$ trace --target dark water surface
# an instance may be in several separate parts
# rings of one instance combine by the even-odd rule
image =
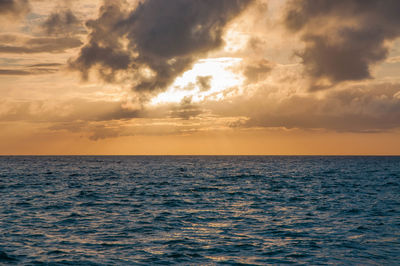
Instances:
[[[60,157],[0,157],[0,264],[45,265],[129,265],[176,264],[188,265],[241,264],[259,265],[272,264],[330,264],[389,265],[400,264],[400,157],[233,157],[156,157],[118,157]]]

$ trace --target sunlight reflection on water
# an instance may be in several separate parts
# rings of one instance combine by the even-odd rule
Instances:
[[[0,214],[0,263],[18,264],[53,263],[105,265],[110,264],[126,265],[139,264],[233,264],[237,263],[252,264],[290,263],[319,264],[396,264],[400,259],[400,157],[190,157],[89,157],[0,157],[0,199],[2,203]]]

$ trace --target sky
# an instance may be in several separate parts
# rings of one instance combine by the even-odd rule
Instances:
[[[208,155],[400,155],[400,1],[393,0],[104,0],[0,0],[0,154],[7,155]]]

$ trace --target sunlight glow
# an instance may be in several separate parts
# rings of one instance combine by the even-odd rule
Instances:
[[[185,98],[191,97],[192,102],[198,102],[203,100],[206,98],[216,100],[223,99],[223,92],[228,89],[239,86],[243,83],[243,78],[241,75],[233,73],[231,69],[242,61],[242,58],[223,57],[221,58],[215,58],[201,59],[194,65],[192,69],[187,71],[177,78],[174,82],[165,92],[161,93],[152,99],[151,104],[156,105],[164,103],[176,103],[180,102]],[[199,83],[199,78],[204,78],[208,86],[205,88]]]

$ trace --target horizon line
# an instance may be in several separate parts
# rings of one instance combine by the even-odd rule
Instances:
[[[322,156],[329,157],[339,157],[337,156],[344,157],[400,157],[400,154],[0,154],[0,157],[36,156],[40,157],[53,156],[97,156],[101,156],[105,157],[106,156],[110,157],[115,156],[127,156],[137,157],[141,156],[143,157],[160,156],[169,157],[167,156],[174,157],[197,156],[202,157],[200,156],[227,157],[229,156],[234,157],[246,156],[263,157],[261,156],[270,157],[293,157],[297,156],[302,157],[311,157],[315,156],[322,157]]]

